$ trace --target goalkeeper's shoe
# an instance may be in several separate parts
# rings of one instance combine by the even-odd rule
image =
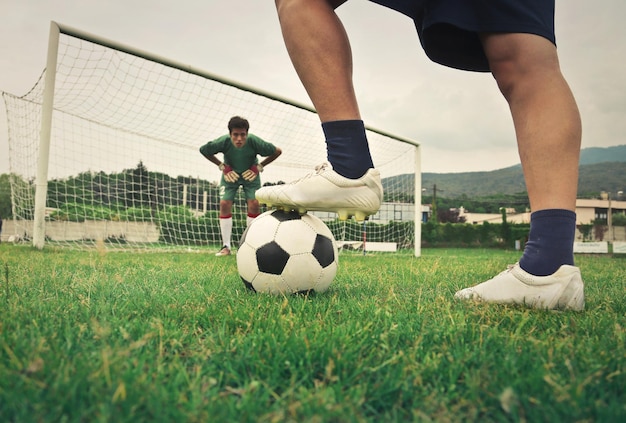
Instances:
[[[276,208],[288,211],[293,210],[303,214],[309,211],[321,211],[337,213],[340,220],[346,220],[353,215],[357,221],[363,221],[370,215],[374,214],[379,210],[383,195],[383,191],[379,171],[375,169],[369,169],[360,179],[352,179],[346,178],[336,173],[328,162],[316,167],[315,172],[288,184],[263,187],[256,192],[256,197],[259,202],[271,208]]]
[[[225,245],[219,252],[214,255],[218,256],[226,256],[231,255],[231,250]]]
[[[539,309],[567,309],[579,311],[583,310],[585,305],[584,284],[578,267],[563,264],[553,275],[543,276],[535,276],[524,271],[518,263],[491,279],[475,286],[458,291],[455,295],[456,299],[506,304],[518,304]]]

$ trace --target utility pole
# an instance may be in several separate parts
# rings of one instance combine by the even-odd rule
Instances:
[[[609,190],[608,195],[608,203],[607,218],[607,222],[610,240],[613,241],[615,240],[614,235],[614,231],[612,223],[612,210],[611,197],[611,193]]]
[[[437,189],[437,185],[435,183],[433,186],[433,194],[432,209],[432,213],[434,217],[436,223],[438,223],[437,203],[437,191],[443,191],[439,189]]]

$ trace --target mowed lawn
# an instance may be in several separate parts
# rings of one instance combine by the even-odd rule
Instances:
[[[338,274],[327,293],[308,296],[278,297],[247,292],[237,274],[235,256],[217,258],[211,253],[107,253],[95,251],[38,250],[0,243],[0,422],[374,422],[445,421],[612,422],[626,421],[626,257],[577,256],[586,284],[587,306],[584,312],[537,311],[519,307],[457,302],[453,298],[454,291],[492,277],[517,260],[520,252],[495,250],[427,249],[419,259],[407,254],[341,254]]]

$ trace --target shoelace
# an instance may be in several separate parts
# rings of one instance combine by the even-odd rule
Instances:
[[[315,166],[315,172],[318,174],[322,172],[328,168],[331,165],[327,162],[322,163],[322,164]]]
[[[515,266],[514,264],[508,264],[505,270],[501,271],[499,274],[494,277],[495,278],[501,275],[511,272],[512,270]]]
[[[289,185],[295,184],[303,180],[305,180],[313,177],[322,173],[327,170],[330,166],[329,162],[325,162],[316,166],[315,167],[315,171],[308,174],[300,178],[289,183]]]
[[[499,274],[509,273],[511,272],[516,265],[517,264],[508,264],[506,269]]]

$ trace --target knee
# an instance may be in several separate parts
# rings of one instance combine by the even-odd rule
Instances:
[[[514,62],[512,61],[500,61],[496,62],[490,61],[490,67],[492,75],[500,91],[507,100],[511,97],[517,84],[521,79],[521,75],[519,75]]]
[[[225,200],[221,200],[220,203],[220,215],[222,216],[226,216],[232,213],[232,202]]]
[[[500,90],[508,101],[518,90],[532,89],[533,85],[549,78],[553,75],[560,74],[558,59],[554,45],[542,37],[526,34],[499,34],[483,37],[483,43],[492,74]]]
[[[511,58],[506,60],[501,60],[490,62],[491,71],[499,89],[507,101],[518,95],[530,94],[561,77],[559,66],[557,61],[528,61],[524,59]]]
[[[502,94],[508,99],[514,91],[516,86],[531,72],[531,69],[534,65],[530,59],[525,57],[519,51],[515,51],[515,48],[509,48],[505,49],[492,49],[487,55],[491,72]]]
[[[260,206],[258,200],[254,199],[255,200],[249,200],[248,203],[248,214],[251,215],[258,215],[260,211]]]

